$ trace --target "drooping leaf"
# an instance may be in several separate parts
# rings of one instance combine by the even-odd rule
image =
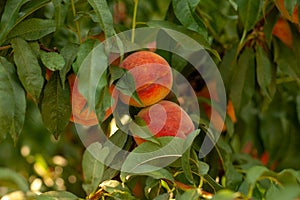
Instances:
[[[0,168],[0,178],[1,182],[5,182],[7,181],[12,182],[18,186],[16,187],[24,192],[28,192],[29,190],[29,186],[28,182],[24,179],[24,177],[12,170],[7,168]]]
[[[40,54],[41,60],[42,62],[49,70],[54,71],[60,70],[63,69],[64,65],[65,65],[65,61],[62,55],[56,52],[49,52],[41,51]]]
[[[142,173],[154,171],[158,170],[170,164],[174,161],[181,157],[183,153],[187,150],[193,141],[193,140],[199,132],[199,129],[189,134],[189,135],[185,140],[181,138],[175,137],[163,137],[157,138],[160,144],[161,145],[156,145],[151,142],[145,142],[141,144],[130,153],[126,159],[122,167],[122,172],[134,173],[139,174],[137,173]]]
[[[59,200],[57,199],[62,200],[78,200],[79,198],[75,195],[69,192],[65,191],[51,191],[43,193],[36,197],[37,200]]]
[[[246,48],[242,53],[237,63],[237,67],[234,72],[233,76],[231,80],[230,95],[230,99],[231,99],[235,109],[238,112],[243,104],[248,102],[252,96],[254,92],[255,82],[255,72],[254,53],[252,49],[248,48]]]
[[[53,20],[49,20],[36,18],[31,18],[29,19],[24,21],[20,23],[12,29],[9,33],[8,38],[21,37],[26,40],[30,41],[33,40],[37,40],[55,31],[56,29],[55,23]]]
[[[109,149],[108,147],[104,147],[99,143],[97,142],[92,144],[88,147],[84,153],[83,158],[82,164],[84,177],[84,183],[83,187],[86,193],[90,194],[96,190],[103,179],[104,171],[105,168],[104,161],[107,156],[109,156]]]
[[[39,9],[47,5],[51,0],[31,0],[25,4],[21,8],[19,15],[20,15],[16,22],[16,24],[19,24],[21,22],[30,15]]]
[[[87,56],[93,49],[95,47],[99,44],[99,41],[97,40],[93,40],[89,39],[87,40],[79,46],[78,50],[77,55],[76,61],[73,63],[72,67],[74,72],[77,74],[84,60]]]
[[[259,16],[260,16],[262,4],[260,0],[255,0],[251,1],[245,0],[237,0],[238,9],[238,13],[241,21],[244,27],[245,31],[252,29],[258,20]]]
[[[60,70],[59,74],[60,74],[61,81],[63,85],[63,89],[65,87],[64,82],[65,84],[66,78],[67,73],[71,70],[72,64],[76,58],[78,50],[78,45],[76,44],[69,44],[65,46],[61,49],[61,52],[60,52],[64,59],[65,63],[64,67]]]
[[[10,129],[8,132],[12,137],[15,142],[22,130],[25,118],[26,104],[25,93],[17,77],[15,69],[13,65],[4,58],[0,57],[0,62],[1,72],[0,74],[4,77],[1,77],[1,84],[6,85],[6,87],[11,87],[11,90],[8,91],[3,88],[0,93],[1,97],[1,103],[4,103],[3,105],[1,104],[1,122],[2,122],[8,125],[10,124],[10,120],[12,120]],[[4,130],[3,133],[6,134],[6,129],[2,123],[0,130]],[[12,119],[10,114],[13,113]],[[6,77],[6,81],[5,79],[4,75]],[[9,101],[11,99],[12,97],[12,101]],[[10,102],[8,104],[7,100]]]
[[[271,97],[273,96],[269,88],[273,78],[272,79],[273,74],[274,74],[272,69],[273,67],[268,57],[261,46],[258,45],[257,47],[256,56],[256,73],[257,81],[264,95],[268,97],[271,101]]]
[[[105,34],[105,35],[107,38],[112,37],[115,33],[114,27],[113,24],[113,18],[109,8],[106,0],[88,0],[89,4],[92,6],[95,11],[100,22],[100,25]]]
[[[174,179],[171,173],[167,170],[163,168],[160,169],[155,171],[148,172],[142,173],[137,174],[140,176],[146,176],[151,177],[155,179],[164,179],[172,181],[174,181]],[[123,172],[122,171],[120,177],[123,182],[125,182],[128,177],[136,175],[133,173],[134,174]]]
[[[41,69],[40,67],[36,56],[27,42],[20,38],[16,38],[12,40],[11,39],[12,46],[14,50],[14,60],[17,67],[17,72],[21,82],[25,89],[33,98],[36,102],[39,99],[44,82],[44,79],[41,73]]]
[[[57,138],[62,133],[63,133],[67,125],[68,125],[71,114],[70,90],[69,86],[63,89],[58,72],[55,72],[47,83],[44,90],[44,94],[41,105],[41,111],[43,120],[46,127],[50,132],[52,134]]]
[[[30,0],[7,0],[6,3],[3,14],[2,15],[0,23],[0,45],[2,45],[4,41],[5,41],[7,36],[10,31],[16,24],[17,18],[18,20],[19,11],[22,5],[23,5]]]
[[[54,7],[55,11],[54,18],[56,23],[56,27],[58,28],[61,27],[64,23],[65,19],[67,15],[67,6],[64,4],[61,3],[64,1],[60,0],[52,0]]]
[[[196,1],[196,3],[191,1],[183,0],[174,0],[172,1],[174,12],[178,20],[187,28],[203,35],[206,39],[208,34],[205,26],[201,19],[194,13],[195,7],[196,7],[198,3]]]
[[[84,60],[81,65],[78,75],[79,77],[78,88],[81,94],[86,98],[89,108],[95,108],[96,101],[97,102],[98,102],[100,95],[101,90],[107,85],[106,75],[108,66],[108,58],[105,52],[104,44],[100,44],[91,51]]]

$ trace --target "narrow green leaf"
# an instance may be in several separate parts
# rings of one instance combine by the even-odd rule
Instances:
[[[100,44],[91,51],[87,56],[82,63],[80,67],[80,70],[78,74],[79,77],[78,88],[81,94],[86,98],[89,108],[95,108],[95,104],[99,99],[100,93],[104,86],[107,85],[106,75],[108,66],[108,58],[105,52],[104,45]]]
[[[96,190],[103,179],[104,172],[105,166],[103,162],[105,158],[109,155],[109,148],[105,147],[104,147],[99,143],[97,142],[92,144],[88,147],[84,153],[83,158],[82,164],[84,177],[84,183],[83,187],[86,193],[90,194]]]
[[[257,46],[256,57],[256,73],[257,81],[263,93],[263,94],[271,99],[272,94],[270,94],[269,89],[268,89],[272,81],[273,71],[272,72],[272,67],[273,67],[268,57],[264,51],[264,49],[259,45]]]
[[[11,30],[8,36],[8,39],[16,37],[21,37],[26,40],[30,41],[33,40],[37,40],[55,31],[56,29],[55,23],[53,20],[49,20],[36,18],[31,18],[29,19],[24,21],[20,23]]]
[[[298,62],[297,58],[298,58],[293,50],[287,47],[284,44],[277,40],[275,40],[274,43],[274,59],[281,71],[286,74],[292,77],[299,82],[300,82],[300,59]]]
[[[0,168],[0,180],[5,181],[10,181],[16,184],[18,188],[24,192],[28,192],[29,190],[29,185],[25,179],[21,175],[10,169],[6,168]]]
[[[245,31],[252,29],[257,22],[260,15],[262,6],[262,2],[259,0],[250,0],[252,1],[244,0],[237,0],[238,9],[238,13],[241,21],[244,27]]]
[[[37,200],[59,200],[57,199],[62,200],[78,200],[79,198],[75,195],[69,192],[65,191],[51,191],[43,193],[36,197]]]
[[[96,13],[100,21],[100,25],[105,34],[105,35],[107,38],[112,37],[115,33],[114,27],[113,24],[113,18],[109,8],[106,0],[88,0],[89,4],[92,6]]]
[[[68,125],[71,114],[70,92],[70,88],[66,87],[63,89],[59,76],[58,72],[55,72],[47,83],[44,90],[44,94],[41,105],[41,112],[44,123],[46,127],[50,131],[51,135],[52,133],[57,139],[60,134],[64,132],[66,126]]]
[[[38,61],[36,56],[33,52],[30,46],[27,42],[20,38],[16,38],[11,41],[13,49],[14,49],[14,60],[17,67],[17,72],[22,84],[27,92],[31,95],[36,102],[39,98],[43,87],[44,81]]]
[[[6,3],[3,14],[2,15],[0,23],[0,45],[2,45],[11,29],[15,26],[19,13],[19,11],[22,5],[23,5],[30,0],[7,0]]]
[[[181,161],[181,165],[183,169],[183,171],[185,175],[185,176],[190,183],[193,183],[194,182],[192,174],[191,166],[190,161],[190,154],[191,148],[188,148],[186,152],[182,155]]]
[[[21,9],[19,14],[20,14],[19,18],[17,20],[16,24],[19,24],[21,22],[30,15],[39,9],[47,5],[51,0],[31,0],[27,3],[23,5]]]
[[[12,96],[13,100],[5,106],[5,108],[1,107],[0,111],[4,111],[8,109],[11,109],[10,112],[13,112],[13,115],[11,127],[9,132],[15,142],[16,140],[20,134],[24,124],[26,107],[26,102],[25,93],[17,77],[15,67],[9,62],[4,58],[0,57],[0,61],[1,73],[3,76],[7,76],[9,82],[5,82],[5,80],[1,79],[0,83],[8,85],[7,86],[11,85],[10,95]],[[7,95],[3,95],[5,94],[5,90],[1,90],[0,94],[5,98],[9,99],[11,98]],[[5,116],[5,120],[0,120],[8,124],[10,120],[10,116],[7,116],[7,119]],[[13,106],[13,109],[8,106],[9,105]],[[2,101],[7,103],[5,99]],[[0,128],[1,130],[5,130],[4,128]],[[3,127],[2,124],[1,127]]]
[[[64,65],[65,65],[65,61],[62,55],[57,53],[58,52],[49,52],[41,51],[40,54],[41,60],[42,62],[49,70],[54,71],[63,69]]]
[[[56,27],[58,28],[61,27],[64,23],[65,19],[67,15],[67,6],[66,6],[62,4],[62,0],[52,0],[52,2],[54,6],[55,11],[54,14],[54,18],[56,23]]]
[[[13,120],[14,112],[14,103],[13,89],[6,71],[3,65],[1,63],[0,68],[0,126],[1,130],[0,135],[0,141],[6,138],[6,136],[9,132],[11,128]]]
[[[60,52],[64,59],[65,63],[64,68],[60,70],[59,74],[60,74],[61,81],[63,85],[63,89],[65,86],[66,76],[69,71],[70,71],[73,63],[76,58],[78,50],[78,48],[79,48],[77,44],[68,44],[62,48]]]
[[[78,49],[76,61],[73,63],[72,67],[74,72],[77,74],[84,60],[93,49],[95,47],[99,44],[99,41],[95,40],[87,39],[84,43],[80,45]]]
[[[196,5],[198,4],[196,1],[196,4],[191,1],[183,0],[172,0],[172,1],[174,12],[177,18],[185,27],[198,33],[204,36],[204,38],[207,38],[208,34],[205,26],[201,19],[196,15],[194,13],[195,7],[194,8],[190,6],[198,6]]]
[[[254,75],[255,70],[254,57],[254,53],[252,49],[250,48],[246,48],[241,54],[239,59],[231,81],[230,95],[230,99],[231,99],[237,112],[239,111],[243,102],[248,102],[252,95],[253,95],[254,89],[255,73]]]
[[[199,199],[200,195],[197,189],[192,189],[194,190],[189,190],[180,195],[177,195],[179,196],[175,199],[178,200],[183,200],[192,199],[190,200],[195,199]]]

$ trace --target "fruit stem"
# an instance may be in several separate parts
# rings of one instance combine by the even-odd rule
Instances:
[[[79,24],[77,20],[75,20],[76,31],[79,39],[80,45],[82,42],[82,40],[80,30]],[[76,10],[74,0],[71,0],[72,10],[74,18],[76,18]]]
[[[134,43],[135,34],[136,20],[137,13],[138,3],[139,0],[134,0],[134,9],[133,16],[132,29],[132,33],[131,42]]]

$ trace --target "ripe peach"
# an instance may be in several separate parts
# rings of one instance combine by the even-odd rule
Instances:
[[[140,104],[133,99],[129,96],[121,93],[119,98],[125,103],[133,106],[140,107],[150,106],[163,99],[168,95],[172,86],[173,78],[171,68],[165,59],[157,54],[150,51],[140,51],[132,54],[125,58],[119,67],[127,69],[132,76],[134,80],[135,85],[137,94],[139,98],[143,105]]]
[[[151,134],[152,134],[157,138],[165,136],[172,136],[177,137],[184,138],[190,133],[195,130],[194,124],[189,116],[180,106],[173,102],[169,101],[163,100],[149,107],[144,108],[136,115],[144,121]],[[134,133],[133,132],[134,139],[138,145],[146,141],[145,139],[141,138]]]
[[[71,97],[72,109],[72,114],[69,121],[73,122],[87,126],[92,126],[98,124],[98,120],[95,112],[93,111],[89,111],[89,108],[85,107],[87,102],[83,95],[79,92],[78,87],[78,83],[76,80],[76,76],[75,74],[71,74],[68,78],[69,83],[71,92],[70,99]],[[107,119],[112,113],[116,106],[118,97],[118,93],[117,92],[113,92],[114,90],[114,86],[112,85],[109,89],[109,90],[113,97],[114,101],[113,105],[109,108],[106,110],[105,117],[101,120],[103,121]]]
[[[273,29],[272,34],[277,37],[287,46],[291,48],[292,46],[293,41],[292,38],[292,33],[290,27],[288,23],[285,19],[281,18],[279,18]]]

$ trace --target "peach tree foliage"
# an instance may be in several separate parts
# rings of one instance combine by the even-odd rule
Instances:
[[[299,152],[300,138],[298,131],[300,127],[300,95],[299,91],[300,73],[300,12],[295,11],[300,5],[300,0],[221,0],[217,1],[205,0],[168,0],[164,1],[124,0],[2,0],[0,4],[0,157],[0,196],[6,195],[17,199],[16,194],[28,199],[168,199],[295,199],[300,198],[300,156]],[[124,70],[113,64],[106,68],[109,58],[105,48],[94,49],[101,41],[123,31],[140,27],[166,28],[183,33],[194,39],[207,50],[218,67],[224,82],[227,97],[232,103],[236,117],[236,121],[228,115],[225,120],[226,127],[214,148],[208,155],[200,159],[198,155],[203,137],[212,132],[208,128],[209,117],[204,112],[198,120],[199,127],[187,137],[186,141],[179,138],[161,137],[137,146],[133,138],[120,130],[108,138],[118,149],[108,143],[96,143],[87,147],[96,149],[97,155],[113,164],[118,157],[120,149],[135,152],[150,152],[158,149],[158,154],[150,158],[137,158],[132,155],[127,157],[123,164],[122,169],[128,168],[139,169],[139,163],[159,156],[159,145],[166,145],[171,139],[178,148],[171,148],[163,153],[170,156],[180,154],[180,148],[188,147],[184,154],[171,164],[155,171],[139,173],[124,172],[105,165],[99,161],[85,149],[77,135],[74,123],[70,122],[72,107],[68,77],[72,74],[77,74],[86,57],[91,54],[92,67],[83,74],[85,81],[82,88],[95,88],[97,97],[79,88],[88,103],[93,102],[98,119],[102,119],[106,110],[110,107],[110,95],[108,89],[110,84],[123,76]],[[154,52],[165,58],[172,68],[176,70],[187,78],[198,95],[199,106],[204,105],[209,108],[210,100],[200,95],[205,87],[201,78],[190,64],[176,54],[157,49]],[[92,64],[106,69],[96,85],[98,79],[93,72]],[[113,117],[108,117],[105,121],[99,120],[104,131],[109,132]],[[141,108],[130,107],[130,113],[133,118]],[[118,88],[125,93],[129,84],[125,82]],[[164,32],[172,42],[181,39]],[[36,192],[33,187],[37,179],[42,184]],[[132,97],[139,102],[138,96],[135,92]],[[278,20],[283,20],[285,25],[277,24]],[[127,82],[132,83],[132,77],[127,77]],[[156,43],[160,42],[158,37]]]

